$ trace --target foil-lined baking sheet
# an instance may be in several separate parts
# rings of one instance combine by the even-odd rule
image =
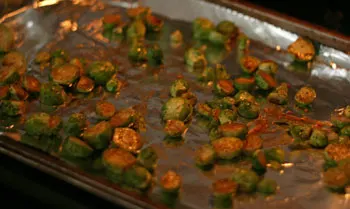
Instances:
[[[211,184],[215,179],[229,177],[236,165],[218,165],[212,172],[204,173],[194,167],[194,152],[199,145],[209,142],[208,132],[200,126],[200,122],[195,117],[185,136],[184,142],[178,146],[170,146],[163,141],[165,135],[162,130],[160,115],[161,106],[168,98],[169,85],[177,76],[182,75],[188,80],[193,91],[197,96],[200,103],[213,98],[210,88],[201,85],[196,81],[201,72],[189,70],[184,64],[184,53],[191,41],[191,21],[199,16],[207,17],[216,23],[225,19],[233,21],[240,29],[252,39],[251,53],[262,59],[268,59],[278,62],[280,69],[276,79],[291,83],[290,102],[298,88],[304,85],[312,85],[316,90],[318,96],[312,110],[304,115],[319,120],[328,120],[333,109],[350,104],[350,70],[350,56],[340,51],[321,45],[319,55],[311,70],[297,71],[290,66],[292,60],[284,51],[298,36],[275,26],[209,2],[196,0],[143,0],[142,4],[151,8],[153,12],[165,20],[165,26],[158,42],[165,53],[165,68],[135,67],[130,64],[127,57],[128,46],[123,43],[111,43],[102,36],[102,16],[107,13],[119,13],[125,16],[125,8],[136,6],[136,1],[98,1],[78,0],[66,1],[44,0],[3,17],[4,23],[15,29],[18,49],[25,54],[28,62],[29,72],[42,80],[47,80],[47,74],[42,74],[39,69],[33,62],[36,52],[43,50],[49,51],[60,48],[67,50],[71,57],[83,57],[89,60],[108,60],[120,66],[119,77],[128,83],[118,96],[107,98],[119,109],[136,105],[145,116],[146,130],[142,135],[146,146],[153,146],[160,157],[156,174],[157,179],[169,169],[175,169],[183,178],[183,186],[179,200],[175,207],[181,209],[187,208],[198,209],[212,208],[211,199]],[[270,170],[266,173],[266,177],[275,179],[280,187],[277,195],[266,198],[257,195],[235,197],[234,208],[241,209],[265,208],[292,209],[314,208],[325,209],[343,209],[350,208],[349,200],[343,195],[330,194],[323,186],[321,173],[323,160],[322,152],[290,151],[286,146],[292,140],[285,132],[281,131],[276,134],[263,134],[264,147],[283,146],[288,154],[288,162],[283,170],[278,171]],[[224,49],[213,48],[206,51],[211,63],[222,62],[233,76],[239,75],[240,71],[234,48],[228,55]],[[79,102],[58,110],[56,113],[66,119],[72,112],[85,111],[92,122],[95,118],[93,110],[94,104],[101,98],[96,98]],[[169,34],[178,29],[182,31],[187,45],[178,49],[172,49],[169,44]],[[103,174],[92,169],[90,162],[71,164],[92,173],[100,178]],[[155,187],[149,197],[154,204],[158,206],[160,193],[159,188]],[[40,111],[40,105],[34,102],[30,107],[30,112]],[[299,115],[291,101],[288,109]]]

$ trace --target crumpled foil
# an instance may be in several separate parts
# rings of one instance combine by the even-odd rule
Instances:
[[[184,66],[183,56],[186,48],[172,49],[169,44],[169,34],[179,28],[183,33],[188,43],[191,37],[191,21],[199,16],[207,17],[216,23],[225,19],[232,21],[253,40],[251,47],[252,54],[262,59],[274,60],[279,64],[280,70],[277,76],[279,81],[285,81],[291,84],[290,102],[298,88],[305,85],[312,85],[316,90],[318,95],[312,110],[304,115],[319,120],[328,120],[332,110],[350,103],[350,76],[349,71],[350,57],[342,52],[325,46],[321,46],[319,55],[311,70],[300,72],[289,68],[291,61],[287,54],[275,49],[277,45],[283,50],[296,39],[297,35],[237,12],[205,1],[191,0],[143,0],[142,4],[150,7],[155,14],[161,15],[166,22],[159,43],[165,54],[165,69],[138,67],[133,67],[129,62],[127,56],[127,46],[122,43],[111,43],[102,36],[101,19],[105,13],[122,13],[125,17],[125,7],[136,6],[136,1],[98,1],[76,0],[60,2],[53,0],[45,0],[23,8],[2,18],[4,23],[15,29],[18,49],[25,54],[28,62],[29,72],[42,80],[47,80],[47,74],[43,75],[33,61],[36,53],[41,50],[50,50],[61,48],[69,51],[71,57],[82,57],[92,60],[109,60],[120,65],[119,76],[129,84],[118,96],[108,98],[118,109],[136,105],[143,111],[147,125],[142,135],[146,146],[153,146],[159,154],[160,159],[156,173],[157,179],[169,169],[177,171],[183,178],[183,186],[179,200],[175,207],[181,209],[187,208],[196,209],[212,208],[211,197],[211,185],[213,180],[230,176],[235,165],[217,165],[214,170],[208,173],[204,173],[194,167],[194,152],[198,146],[209,141],[208,134],[195,118],[185,136],[185,140],[181,146],[173,147],[163,142],[164,135],[160,118],[161,105],[168,99],[168,91],[170,84],[178,75],[182,75],[188,80],[193,91],[201,103],[212,98],[211,89],[198,84],[197,77],[200,72],[190,70]],[[275,179],[280,187],[277,195],[266,198],[256,195],[235,197],[234,208],[239,209],[248,208],[304,209],[308,208],[331,209],[343,209],[350,208],[350,204],[346,195],[336,195],[329,192],[324,188],[321,174],[323,159],[322,152],[289,151],[285,144],[292,139],[285,134],[279,135],[263,135],[265,147],[280,145],[285,148],[289,157],[283,171],[268,170],[265,177]],[[66,119],[72,112],[85,111],[89,118],[93,121],[94,115],[92,107],[99,97],[58,110],[57,114]],[[222,62],[233,76],[238,75],[240,71],[236,58],[235,49]],[[213,49],[210,55],[213,61],[221,61],[222,51]],[[159,189],[157,186],[150,195],[151,200],[159,204]],[[30,107],[31,112],[40,110],[40,106],[35,102]],[[288,108],[295,112],[292,101]]]

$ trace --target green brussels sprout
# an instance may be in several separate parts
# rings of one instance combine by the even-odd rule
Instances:
[[[267,160],[264,151],[258,149],[258,150],[255,151],[252,156],[252,170],[256,172],[258,175],[262,175],[266,172],[267,162]]]
[[[9,90],[9,86],[0,86],[0,100],[2,100],[7,99],[10,94]]]
[[[51,53],[51,57],[60,57],[64,59],[66,61],[70,60],[69,59],[69,56],[67,52],[67,51],[60,49],[58,49],[56,50]]]
[[[239,60],[243,57],[247,55],[245,54],[249,54],[248,53],[250,42],[249,38],[244,34],[242,33],[240,33],[237,38],[237,48],[238,60]]]
[[[27,134],[35,136],[45,135],[48,136],[53,135],[57,135],[60,130],[62,126],[62,121],[60,117],[56,116],[50,116],[49,114],[45,113],[34,113],[33,115],[29,116],[24,125],[24,130],[25,130]]]
[[[212,108],[208,106],[210,105],[205,104],[198,104],[196,110],[197,115],[205,118],[210,119],[212,118]]]
[[[2,62],[3,66],[12,66],[17,70],[20,75],[24,75],[24,74],[27,70],[27,65],[25,57],[23,53],[16,51],[12,51],[5,55]]]
[[[179,175],[175,172],[171,170],[169,170],[163,175],[161,179],[160,184],[161,187],[163,192],[168,193],[178,193],[181,187],[182,181],[182,179],[180,175]]]
[[[213,188],[213,198],[214,207],[217,208],[232,208],[233,202],[233,196],[235,196],[238,189],[238,185],[236,182],[229,179],[222,179],[215,181],[212,186]]]
[[[250,170],[241,168],[235,170],[231,178],[234,181],[239,185],[238,188],[239,191],[245,193],[251,193],[256,191],[256,188],[259,181],[259,179],[258,175],[254,172]]]
[[[345,136],[349,136],[350,138],[350,126],[347,126],[343,127],[340,131],[340,135]]]
[[[139,7],[132,8],[128,8],[127,10],[127,14],[129,18],[133,19],[137,19],[144,20],[149,14],[150,16],[151,11],[150,8],[146,7],[137,6]]]
[[[84,130],[83,135],[83,139],[90,145],[94,148],[98,150],[101,150],[107,147],[112,137],[112,130],[111,126],[108,122],[104,121],[102,121],[92,127],[90,127]]]
[[[135,20],[135,21],[131,23],[127,29],[126,33],[129,40],[137,39],[141,39],[145,37],[146,31],[146,27],[144,23],[143,22],[139,20]]]
[[[152,147],[148,147],[141,150],[137,157],[137,162],[141,165],[143,166],[150,171],[153,172],[157,165],[158,160],[158,156],[155,150]]]
[[[13,84],[9,86],[9,92],[11,96],[12,99],[17,100],[27,100],[29,96],[29,94],[18,84]]]
[[[14,45],[15,40],[15,36],[12,30],[5,25],[4,24],[0,24],[0,51],[3,52],[7,52],[11,50],[11,49]]]
[[[69,64],[65,64],[51,70],[50,76],[53,82],[61,85],[70,86],[77,80],[80,74],[80,72],[79,68],[73,65]]]
[[[344,116],[348,118],[350,118],[350,105],[347,105],[344,109]]]
[[[290,127],[290,132],[295,141],[302,141],[309,140],[310,136],[312,132],[312,127],[308,126],[310,125],[302,124],[291,124]]]
[[[66,123],[64,123],[63,128],[66,135],[71,136],[76,136],[76,137],[80,136],[87,124],[87,120],[86,116],[82,113],[73,113],[68,119]]]
[[[217,31],[226,37],[230,38],[236,36],[238,29],[234,23],[230,21],[226,20],[219,22],[216,27],[216,31]]]
[[[113,182],[120,183],[123,181],[123,175],[125,171],[126,170],[136,164],[136,158],[130,153],[124,150],[117,148],[109,148],[104,151],[102,155],[102,162],[106,170],[107,177]]]
[[[115,106],[111,103],[107,101],[101,101],[96,104],[96,108],[95,109],[97,117],[103,120],[107,120],[109,119],[115,114],[116,110]]]
[[[240,103],[238,107],[238,114],[242,117],[248,119],[254,119],[258,118],[260,110],[259,104],[255,102],[252,102],[244,101]]]
[[[5,100],[0,100],[0,115],[11,116],[9,117],[15,116],[24,115],[24,114],[26,110],[26,103],[23,101]]]
[[[230,123],[234,122],[237,118],[237,111],[234,107],[234,109],[230,110],[232,109],[225,109],[221,111],[220,112],[219,117],[219,121],[221,125],[223,124]]]
[[[183,41],[183,36],[180,30],[175,30],[175,31],[171,33],[170,38],[171,45],[176,48],[177,47],[181,45],[182,45]]]
[[[67,62],[63,57],[59,57],[55,56],[57,57],[52,57],[50,63],[51,69],[53,69],[61,66],[67,63]]]
[[[281,85],[276,88],[273,92],[269,93],[267,100],[272,103],[279,105],[283,105],[288,103],[288,87],[286,83],[282,83]]]
[[[264,71],[259,71],[261,70],[257,71],[255,77],[257,86],[261,89],[264,90],[268,90],[272,88],[276,88],[277,87],[277,83],[273,76]]]
[[[228,123],[221,125],[217,128],[217,134],[220,138],[222,136],[229,137],[236,137],[242,139],[242,140],[245,139],[248,132],[248,129],[246,125],[242,123],[232,122],[233,123]]]
[[[74,58],[70,60],[69,64],[76,66],[79,70],[80,72],[80,76],[85,74],[85,70],[84,67],[85,61],[84,59]]]
[[[125,170],[124,175],[124,180],[125,184],[131,187],[143,190],[148,188],[150,185],[152,180],[152,176],[149,171],[145,168],[141,166],[137,165],[133,165],[133,166]]]
[[[214,149],[211,145],[207,144],[201,146],[196,150],[195,159],[195,163],[197,167],[203,170],[210,170],[213,166],[215,162],[216,156],[215,150]]]
[[[163,105],[162,110],[162,117],[163,121],[172,120],[178,120],[186,122],[186,121],[190,120],[191,116],[192,116],[193,108],[188,102],[188,101],[184,99],[179,97],[174,97],[176,98],[171,98]]]
[[[315,57],[316,53],[315,48],[311,41],[309,41],[300,37],[297,40],[290,45],[288,47],[288,52],[293,56],[296,61],[301,62],[308,62],[312,60]]]
[[[341,160],[339,163],[339,166],[338,167],[342,170],[343,170],[348,179],[350,180],[350,158],[346,158],[348,159]]]
[[[136,111],[132,108],[127,108],[119,111],[111,118],[110,122],[111,126],[115,128],[120,127],[129,127],[133,125],[133,124],[136,120],[137,115]]]
[[[37,54],[34,61],[38,64],[45,63],[49,62],[51,58],[51,56],[49,52],[44,51],[42,52],[37,53]]]
[[[335,132],[333,131],[329,131],[327,134],[327,136],[329,144],[333,143],[337,143],[339,139],[339,135]]]
[[[82,93],[88,93],[92,92],[95,86],[95,84],[93,80],[86,76],[81,76],[76,84],[75,88],[77,92]]]
[[[14,66],[3,66],[0,71],[0,86],[2,86],[10,84],[17,82],[20,78],[20,74],[19,73]]]
[[[346,126],[350,125],[350,118],[345,117],[344,115],[340,115],[337,113],[333,113],[331,116],[331,121],[333,125],[339,129],[341,129]]]
[[[245,141],[244,148],[244,153],[249,156],[253,155],[253,153],[257,150],[261,149],[263,145],[263,141],[261,137],[259,135],[255,134],[248,134]]]
[[[108,92],[114,92],[112,93],[119,92],[122,86],[122,83],[118,78],[116,74],[114,75],[113,75],[111,79],[107,82],[105,87]]]
[[[185,125],[183,121],[177,120],[167,120],[165,125],[164,130],[167,135],[167,136],[172,137],[180,137],[185,131],[187,127]]]
[[[220,110],[228,109],[235,110],[235,99],[231,97],[225,97],[221,98],[218,98],[206,103],[212,108],[222,109]]]
[[[257,191],[260,193],[267,195],[275,194],[277,189],[277,185],[278,186],[275,180],[270,179],[266,179],[266,178],[262,180],[258,183],[257,187]]]
[[[296,105],[300,107],[306,107],[312,104],[316,98],[316,91],[311,87],[305,86],[300,89],[299,89],[294,98],[296,102]]]
[[[315,147],[316,148],[323,148],[327,146],[328,145],[328,141],[327,134],[325,131],[318,129],[314,129],[310,137],[310,142],[311,146]]]
[[[170,96],[173,97],[179,97],[183,94],[189,91],[189,86],[188,82],[184,79],[178,79],[174,81],[170,87]]]
[[[130,48],[128,53],[128,57],[131,62],[135,64],[141,64],[147,61],[147,50],[143,43],[139,42],[135,42],[137,43],[132,44],[131,48]]]
[[[62,141],[61,137],[57,136],[58,135],[46,136],[45,135],[39,136],[35,136],[25,133],[21,135],[21,137],[20,142],[24,144],[35,148],[41,150],[45,152],[52,153],[52,152],[56,153],[60,146]]]
[[[164,23],[164,21],[160,19],[153,15],[148,15],[146,18],[146,24],[147,32],[160,32],[162,30]]]
[[[240,104],[242,102],[248,102],[252,103],[255,102],[255,97],[248,92],[246,91],[242,91],[242,90],[237,93],[236,94],[234,97],[236,104]]]
[[[184,57],[186,65],[187,65],[192,68],[197,69],[203,69],[206,67],[207,63],[206,59],[204,55],[200,50],[192,48],[191,48],[187,50]]]
[[[197,17],[193,22],[193,35],[194,39],[201,40],[208,40],[208,38],[209,32],[213,31],[215,27],[215,25],[210,20],[203,17]]]
[[[225,160],[230,160],[240,155],[243,147],[243,143],[239,138],[233,137],[225,137],[212,141],[212,145],[216,154],[217,158]]]
[[[72,136],[70,136],[65,139],[62,145],[62,147],[61,154],[72,157],[80,158],[84,158],[88,157],[93,153],[93,149],[85,142],[76,137]]]
[[[33,76],[29,75],[27,75],[23,77],[23,83],[22,81],[23,88],[27,91],[32,94],[39,94],[40,92],[41,84],[39,80]]]
[[[215,84],[214,89],[214,91],[216,95],[224,97],[225,96],[230,96],[234,94],[234,89],[233,84],[231,80],[220,80]]]
[[[255,78],[253,77],[237,77],[234,81],[234,87],[238,90],[242,90],[249,91],[253,89],[255,85]]]
[[[329,144],[325,149],[325,156],[326,160],[331,160],[337,162],[338,162],[345,159],[350,158],[350,146],[347,144]]]
[[[285,154],[284,150],[280,149],[282,148],[274,147],[276,148],[271,148],[267,150],[265,150],[265,155],[268,162],[275,161],[279,163],[284,163],[285,159]]]
[[[116,72],[116,69],[114,65],[113,67],[113,64],[107,61],[95,61],[90,65],[88,69],[88,76],[94,80],[96,84],[101,85],[105,85],[111,78]]]
[[[216,45],[225,45],[228,41],[228,37],[227,37],[219,32],[215,31],[216,30],[212,30],[208,32],[208,40],[211,44]]]
[[[51,106],[61,105],[66,101],[67,97],[67,96],[63,88],[57,84],[51,83],[45,83],[41,85],[40,94],[40,102],[43,104]]]
[[[349,184],[350,180],[346,175],[344,171],[339,168],[329,168],[328,170],[323,173],[323,180],[327,188],[335,192],[344,193],[345,191],[345,187]]]
[[[260,60],[258,58],[251,56],[245,56],[240,59],[240,64],[241,68],[245,74],[246,73],[251,74],[255,72],[257,69],[260,63]]]
[[[162,50],[158,44],[153,44],[147,48],[147,55],[148,63],[155,66],[158,66],[163,64],[164,55]]]
[[[277,74],[278,70],[278,66],[276,62],[269,60],[263,60],[265,61],[261,61],[258,67],[258,70],[261,71],[265,72],[271,75],[271,76],[275,76]]]
[[[209,67],[205,68],[202,73],[199,79],[200,81],[204,81],[204,82],[222,80],[226,80],[230,78],[230,76],[227,71],[225,66],[220,64],[218,64],[214,67],[216,68]]]
[[[183,93],[180,97],[187,100],[188,102],[191,106],[195,106],[197,103],[197,98],[195,94],[191,92],[185,92],[187,93]]]
[[[138,133],[134,130],[130,128],[115,128],[112,142],[113,142],[113,145],[120,147],[120,148],[128,151],[133,153],[137,153],[142,147],[143,146],[143,142],[139,133]]]

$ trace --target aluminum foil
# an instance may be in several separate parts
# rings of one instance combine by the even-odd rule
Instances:
[[[186,42],[190,44],[191,32],[191,21],[198,16],[205,16],[217,23],[221,20],[227,19],[236,23],[244,33],[254,40],[251,47],[252,54],[262,59],[274,60],[279,64],[280,70],[277,76],[279,81],[285,81],[291,84],[290,101],[298,88],[304,85],[311,85],[316,89],[318,96],[311,112],[304,115],[319,120],[328,120],[332,110],[350,103],[350,76],[349,71],[350,57],[342,52],[321,45],[320,55],[310,71],[297,72],[289,67],[291,61],[287,54],[275,49],[277,45],[283,50],[296,39],[297,35],[237,12],[204,1],[192,0],[146,0],[142,2],[165,20],[165,25],[159,43],[165,54],[165,65],[163,69],[144,67],[134,68],[127,59],[127,46],[122,43],[111,43],[102,36],[101,19],[105,13],[120,13],[125,15],[125,7],[135,6],[138,2],[73,0],[62,2],[45,0],[5,16],[2,20],[15,29],[18,49],[26,54],[30,73],[45,81],[48,76],[41,74],[39,68],[32,63],[36,53],[41,50],[50,50],[62,48],[68,51],[72,57],[82,57],[92,60],[108,60],[121,66],[119,76],[128,83],[118,96],[107,98],[119,109],[135,105],[145,114],[146,130],[142,135],[146,146],[153,146],[159,154],[160,159],[156,173],[157,179],[169,169],[175,169],[183,178],[183,187],[176,208],[183,209],[187,208],[196,209],[212,208],[211,199],[211,184],[216,179],[230,176],[235,165],[218,165],[212,172],[204,173],[194,167],[194,152],[198,146],[209,141],[207,131],[200,126],[200,122],[194,119],[181,145],[174,147],[163,142],[164,136],[160,119],[161,106],[168,98],[169,84],[180,74],[188,80],[193,91],[201,102],[212,99],[212,94],[210,89],[199,84],[196,79],[200,72],[192,71],[184,66],[183,56],[187,46],[177,49],[172,49],[169,44],[169,34],[179,28],[184,34]],[[280,171],[268,170],[266,177],[275,179],[280,187],[277,195],[266,198],[258,195],[235,197],[234,208],[259,208],[298,209],[309,208],[330,209],[334,208],[341,209],[350,208],[349,200],[343,195],[330,194],[323,186],[321,172],[323,160],[321,152],[291,151],[285,146],[292,139],[286,133],[263,136],[265,147],[274,146],[283,146],[289,156],[284,169]],[[85,111],[90,120],[94,120],[93,106],[99,97],[72,105],[55,112],[65,118],[74,112]],[[222,61],[233,76],[238,75],[240,70],[236,60],[235,49],[229,55],[224,57]],[[214,49],[208,54],[214,62],[221,61],[223,51]],[[159,202],[159,187],[155,187],[149,197],[155,202]],[[40,111],[40,106],[33,102],[29,111]],[[288,108],[297,114],[292,101]]]

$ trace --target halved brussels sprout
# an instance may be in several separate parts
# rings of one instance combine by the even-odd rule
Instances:
[[[337,143],[339,139],[339,137],[338,133],[337,133],[333,131],[329,131],[327,134],[327,136],[329,144],[333,143]]]
[[[147,32],[158,32],[162,30],[164,23],[164,21],[157,17],[153,15],[148,15],[146,18],[146,24]]]
[[[278,162],[279,163],[284,163],[285,159],[285,154],[284,150],[280,149],[282,148],[274,147],[276,148],[271,148],[267,150],[265,150],[265,154],[266,158],[269,162],[274,161]]]
[[[183,79],[178,79],[174,81],[170,87],[170,95],[173,97],[178,97],[185,93],[189,91],[189,85],[187,81]]]
[[[277,187],[278,186],[275,180],[271,179],[266,179],[266,178],[262,180],[258,183],[257,187],[257,191],[261,193],[266,195],[270,195],[276,193]]]
[[[279,86],[272,92],[268,95],[267,100],[272,103],[279,105],[283,105],[288,103],[288,85],[285,83],[283,83]]]
[[[9,94],[9,86],[0,86],[0,100],[3,100],[8,98]]]
[[[290,127],[290,132],[294,140],[301,141],[309,140],[310,134],[311,136],[312,129],[313,128],[308,125],[304,124],[291,124]]]
[[[338,162],[345,159],[350,158],[350,146],[347,144],[329,144],[325,149],[325,156],[326,160],[332,160],[336,162]]]
[[[243,142],[238,138],[234,137],[224,137],[216,140],[212,141],[212,145],[216,153],[218,158],[221,159],[226,160],[230,160],[234,158],[239,156],[241,154],[243,146]]]
[[[0,100],[0,114],[2,115],[11,116],[9,117],[23,115],[26,111],[26,103],[23,101],[5,100]]]
[[[277,87],[277,81],[271,75],[264,71],[259,71],[261,70],[257,71],[255,77],[257,86],[261,89],[265,90],[269,90],[269,89]]]
[[[216,45],[225,45],[228,41],[228,37],[224,35],[217,31],[213,30],[212,29],[209,33],[208,31],[208,40],[211,44]]]
[[[118,78],[116,74],[114,75],[113,75],[111,79],[107,82],[105,87],[108,92],[119,92],[122,86],[122,83]]]
[[[118,14],[105,14],[103,18],[104,29],[111,29],[115,27],[115,26],[120,24],[121,22],[121,16]]]
[[[323,148],[327,146],[328,145],[328,141],[327,134],[326,132],[320,129],[314,129],[310,137],[310,142],[311,146],[315,147],[316,148]]]
[[[65,141],[63,142],[62,147],[61,154],[73,157],[80,158],[84,158],[88,157],[93,153],[93,149],[86,143],[78,138],[73,136],[69,136],[71,137],[67,137]]]
[[[311,41],[306,40],[300,37],[297,40],[290,45],[288,47],[288,52],[294,57],[296,61],[304,62],[308,62],[312,60],[315,56],[316,52],[315,53],[315,48]]]
[[[236,36],[238,29],[234,23],[230,21],[226,20],[219,22],[216,27],[216,31],[217,31],[223,35],[229,38]]]
[[[185,125],[183,121],[177,120],[167,120],[165,125],[164,130],[167,135],[171,137],[180,137],[185,131],[187,127]]]
[[[197,103],[197,98],[195,94],[191,92],[187,92],[185,93],[184,93],[180,96],[185,99],[186,99],[191,106],[195,106]]]
[[[349,136],[350,138],[350,126],[346,126],[340,130],[340,135],[345,136]]]
[[[29,94],[18,84],[13,84],[9,86],[9,91],[12,99],[17,100],[27,100],[29,96]]]
[[[80,74],[80,72],[79,68],[73,65],[69,64],[65,64],[51,70],[50,76],[53,82],[57,83],[57,84],[69,86],[77,80]]]
[[[51,53],[51,57],[54,57],[52,58],[57,57],[55,58],[59,57],[63,58],[66,62],[67,60],[68,62],[69,58],[68,52],[62,49],[58,49],[56,50]]]
[[[75,87],[77,92],[82,93],[88,93],[92,92],[93,88],[94,90],[95,85],[94,81],[88,77],[86,76],[81,76],[78,81]]]
[[[84,75],[85,73],[84,64],[84,60],[82,59],[76,58],[74,58],[70,60],[69,64],[76,66],[79,70],[80,72],[80,76]]]
[[[20,79],[20,75],[19,73],[14,66],[3,66],[0,70],[0,86],[2,86],[14,83]]]
[[[259,175],[261,175],[265,173],[266,172],[267,162],[267,160],[264,151],[260,150],[257,150],[253,153],[252,158],[252,170],[256,172]]]
[[[316,91],[311,87],[305,86],[300,89],[299,89],[294,98],[296,102],[297,105],[301,107],[306,107],[312,104],[316,98]]]
[[[87,120],[86,116],[82,113],[73,113],[68,119],[66,123],[65,122],[63,128],[67,136],[80,136],[83,130],[86,126],[87,124]]]
[[[186,122],[187,121],[191,118],[193,110],[193,108],[189,103],[188,101],[184,99],[179,97],[174,97],[176,98],[171,98],[163,105],[162,110],[162,117],[163,121],[172,120],[178,120]]]
[[[41,84],[39,80],[33,76],[29,75],[27,75],[23,77],[23,80],[22,85],[23,83],[23,88],[27,91],[32,94],[39,94],[40,92]]]
[[[197,115],[198,115],[205,118],[210,119],[212,118],[212,109],[209,105],[205,104],[198,104],[196,110]]]
[[[13,46],[15,41],[15,37],[13,31],[5,25],[4,24],[0,24],[0,51],[2,52],[6,52],[10,51]]]
[[[134,19],[138,19],[142,20],[146,18],[151,12],[150,8],[146,7],[144,7],[138,6],[140,7],[131,8],[127,9],[127,14],[129,18]]]
[[[36,56],[35,59],[35,63],[39,64],[44,63],[46,63],[50,61],[51,57],[50,53],[45,51],[41,51],[43,52],[39,52]]]
[[[59,56],[54,56],[56,57],[51,57],[51,59],[50,63],[51,69],[53,69],[61,66],[67,63],[67,62],[64,58]]]
[[[95,110],[98,117],[103,120],[107,120],[109,119],[115,114],[116,110],[115,106],[111,103],[106,101],[101,101],[96,104],[96,108]]]
[[[259,134],[250,134],[248,136],[247,134],[246,140],[244,146],[244,152],[249,156],[253,155],[253,153],[257,150],[261,149],[263,145],[263,141]]]
[[[20,75],[24,75],[24,74],[27,70],[27,65],[25,57],[21,52],[16,51],[12,51],[5,55],[2,62],[3,66],[12,66],[17,70]]]
[[[250,42],[249,38],[244,34],[242,33],[240,33],[237,38],[237,46],[238,60],[241,60],[242,57],[246,56],[247,53],[248,55],[248,53]]]
[[[344,116],[348,118],[350,118],[350,105],[347,105],[344,110]]]
[[[208,38],[209,32],[214,30],[215,26],[209,19],[202,17],[197,17],[193,22],[193,35],[194,39],[203,40],[208,40]]]
[[[142,147],[143,146],[143,142],[140,135],[134,130],[130,128],[115,128],[114,131],[113,140],[113,144],[121,148],[130,152],[135,153],[139,151]]]
[[[187,50],[184,57],[186,65],[187,65],[192,68],[197,69],[203,69],[206,67],[207,63],[207,61],[204,55],[200,50],[192,48],[191,48]]]
[[[233,84],[231,80],[218,80],[214,88],[214,92],[219,96],[230,96],[234,94],[234,89]]]
[[[124,175],[124,180],[125,184],[134,188],[140,189],[142,190],[147,189],[150,185],[152,180],[152,176],[149,171],[145,168],[141,166],[137,165],[133,165],[133,166],[125,170]]]
[[[235,110],[235,106],[234,106],[236,102],[234,98],[230,97],[224,97],[222,98],[218,98],[208,102],[206,103],[212,108],[222,109],[220,110],[228,109]]]
[[[172,46],[176,47],[180,46],[183,42],[183,36],[180,30],[175,30],[175,31],[171,33],[170,37],[170,41]]]
[[[225,66],[220,64],[218,64],[214,67],[216,68],[208,67],[206,67],[203,71],[199,79],[201,81],[206,81],[204,82],[213,81],[222,80],[226,80],[230,78],[230,76],[227,71]]]
[[[253,89],[255,85],[255,78],[253,77],[239,77],[234,80],[234,85],[237,90],[242,90],[249,91]]]
[[[111,62],[107,61],[95,61],[90,65],[88,69],[88,76],[94,80],[96,84],[101,85],[105,85],[111,78],[116,72],[116,68],[115,67]]]
[[[41,85],[40,94],[40,102],[43,104],[51,106],[61,105],[66,101],[67,97],[67,96],[63,88],[57,84],[51,83],[45,83]]]
[[[132,108],[127,108],[119,111],[111,118],[110,122],[111,126],[116,128],[119,127],[129,127],[133,125],[133,124],[136,120],[137,115],[136,111]]]
[[[238,185],[236,182],[229,179],[222,179],[215,181],[212,186],[213,188],[213,192],[214,200],[213,200],[215,209],[216,208],[232,208],[233,202],[233,196],[235,196],[238,189]]]
[[[256,190],[257,185],[259,181],[259,179],[258,175],[254,172],[250,170],[241,168],[235,170],[232,176],[232,180],[239,184],[239,192],[250,193],[255,192]]]
[[[349,184],[350,180],[346,175],[344,171],[339,168],[330,168],[325,172],[323,174],[323,180],[327,188],[329,188],[331,191],[343,193],[345,192],[345,187]]]
[[[255,97],[248,92],[246,91],[242,91],[242,90],[237,93],[236,94],[234,97],[236,104],[240,104],[242,102],[248,102],[252,103],[255,102]]]
[[[248,132],[248,129],[246,125],[242,123],[233,122],[231,123],[227,123],[219,126],[218,128],[218,132],[221,136],[230,137],[236,137],[242,139],[242,140],[245,139]]]
[[[50,135],[57,135],[60,130],[62,126],[62,121],[60,117],[56,116],[50,116],[49,114],[45,113],[34,113],[33,115],[29,116],[27,120],[25,121],[24,128],[27,134],[35,136],[45,135],[49,136]]]
[[[260,63],[258,67],[258,70],[263,71],[271,75],[271,76],[275,76],[277,74],[278,70],[278,66],[276,62],[269,60],[265,60],[261,62]]]
[[[107,147],[109,143],[112,138],[112,129],[109,123],[105,121],[101,121],[103,122],[100,122],[94,126],[88,128],[84,130],[83,135],[83,139],[90,145],[94,148],[98,150],[101,150]]]
[[[145,37],[146,31],[146,27],[144,23],[140,20],[136,20],[130,24],[126,31],[127,38],[130,40],[137,39],[143,39]]]
[[[162,187],[163,192],[170,193],[178,193],[181,187],[182,183],[182,179],[175,171],[169,170],[162,176],[160,183],[161,189]]]
[[[158,160],[158,156],[155,150],[151,147],[148,147],[141,150],[137,157],[137,162],[143,166],[150,171],[153,172],[157,165]]]
[[[152,44],[154,45],[149,46],[147,50],[147,53],[148,63],[152,65],[158,66],[163,64],[163,59],[164,57],[163,52],[159,45],[157,44]]]
[[[225,109],[221,111],[220,112],[219,117],[219,121],[221,125],[223,124],[230,123],[234,122],[237,118],[237,112],[236,108],[232,108],[234,109]]]
[[[258,118],[260,110],[260,108],[259,104],[255,102],[250,102],[244,101],[240,103],[238,107],[238,114],[242,117],[248,119],[254,119]]]
[[[211,145],[207,144],[201,146],[196,150],[195,159],[195,163],[197,167],[203,170],[208,170],[212,168],[215,162],[216,156],[215,150],[214,149]]]
[[[260,60],[258,58],[251,56],[245,56],[240,59],[240,65],[244,73],[252,74],[253,73],[256,71],[260,63]]]
[[[130,48],[128,53],[128,57],[131,62],[135,64],[141,64],[147,61],[147,50],[144,44],[140,42],[137,42],[133,44],[132,45]]]
[[[341,115],[337,113],[332,113],[331,116],[331,121],[333,125],[339,129],[341,129],[346,126],[350,125],[350,118],[348,118],[343,115]]]

